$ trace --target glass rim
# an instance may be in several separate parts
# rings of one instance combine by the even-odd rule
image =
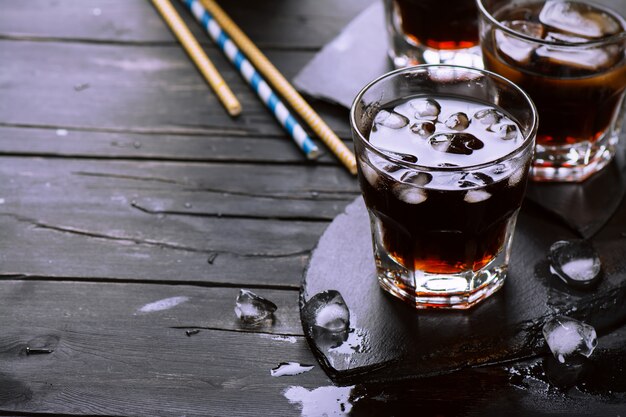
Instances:
[[[487,70],[457,65],[443,64],[422,64],[398,69],[391,71],[380,76],[370,82],[363,87],[356,96],[350,109],[350,123],[353,131],[360,142],[371,152],[404,168],[430,172],[462,172],[483,169],[511,159],[525,151],[528,147],[534,143],[538,127],[539,117],[538,112],[534,103],[528,94],[517,85],[503,76]],[[397,157],[385,150],[372,145],[370,141],[362,135],[360,129],[357,128],[356,117],[356,109],[359,102],[365,93],[372,87],[378,83],[402,73],[407,73],[418,70],[424,70],[437,67],[447,69],[460,69],[477,73],[497,79],[503,82],[518,92],[531,109],[532,119],[528,134],[524,135],[523,141],[519,146],[509,153],[492,160],[478,164],[454,167],[435,167],[422,165],[405,161]]]
[[[558,46],[558,47],[575,49],[599,46],[603,46],[609,44],[626,41],[626,18],[616,11],[603,5],[593,4],[596,7],[606,12],[608,12],[613,16],[617,17],[622,26],[622,31],[613,35],[599,39],[584,42],[572,43],[563,41],[539,39],[533,37],[514,30],[504,25],[493,16],[486,8],[483,4],[484,0],[476,0],[480,14],[486,18],[499,29],[514,37],[538,44],[548,46]]]

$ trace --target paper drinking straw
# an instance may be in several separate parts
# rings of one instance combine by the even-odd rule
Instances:
[[[320,153],[318,148],[267,83],[253,66],[211,16],[197,0],[181,0],[189,9],[220,48],[239,71],[259,97],[273,113],[275,117],[291,136],[303,151],[308,159],[316,159]]]
[[[311,128],[353,175],[356,175],[356,161],[354,155],[325,123],[273,65],[219,6],[212,0],[199,0],[202,4],[207,10],[216,26],[221,27],[260,73],[274,86],[279,93]],[[192,0],[195,4],[198,0]]]
[[[221,76],[202,49],[170,2],[169,0],[151,0],[154,5],[182,45],[213,90],[227,111],[232,117],[241,114],[241,105]]]

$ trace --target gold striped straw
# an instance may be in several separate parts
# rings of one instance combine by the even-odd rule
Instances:
[[[271,82],[280,94],[302,118],[354,176],[357,172],[355,156],[310,106],[254,44],[220,7],[212,0],[199,0],[203,5],[213,16],[222,28],[226,32],[262,75]]]
[[[201,47],[172,5],[169,0],[151,0],[154,5],[182,45],[213,90],[227,111],[232,116],[238,116],[241,112],[241,105]]]

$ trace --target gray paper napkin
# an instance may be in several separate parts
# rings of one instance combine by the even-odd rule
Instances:
[[[378,1],[363,11],[333,40],[329,43],[296,75],[293,82],[299,90],[313,97],[336,103],[348,108],[359,91],[369,82],[392,69],[391,65],[387,57],[387,40],[384,24],[384,16],[382,2]]]

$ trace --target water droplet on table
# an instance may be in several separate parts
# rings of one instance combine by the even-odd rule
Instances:
[[[287,398],[290,403],[301,405],[301,417],[317,417],[321,416],[334,417],[348,416],[353,406],[353,402],[352,393],[354,386],[343,387],[329,386],[320,387],[310,390],[300,386],[291,386],[284,391],[283,395]]]
[[[270,370],[271,376],[275,377],[288,376],[292,376],[304,373],[310,371],[315,367],[312,365],[308,365],[300,364],[296,362],[282,362],[276,367]]]

